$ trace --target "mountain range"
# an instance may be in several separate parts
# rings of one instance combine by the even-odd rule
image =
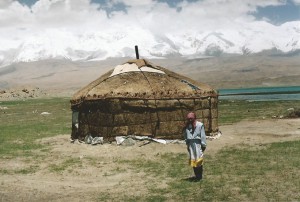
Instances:
[[[279,54],[291,54],[295,53],[299,54],[300,46],[300,21],[289,22],[279,26],[275,26],[265,22],[261,21],[239,30],[235,29],[223,29],[212,31],[198,32],[186,30],[182,30],[177,33],[159,34],[155,31],[136,27],[127,27],[117,30],[110,29],[96,32],[88,32],[72,33],[65,30],[47,30],[31,36],[18,39],[18,45],[14,48],[6,48],[6,43],[2,44],[0,51],[0,66],[6,66],[13,63],[38,61],[48,59],[67,59],[73,61],[94,61],[117,57],[135,57],[134,46],[138,44],[141,57],[148,58],[165,58],[182,56],[191,57],[195,57],[218,56],[226,54],[248,55],[258,53],[269,50]]]

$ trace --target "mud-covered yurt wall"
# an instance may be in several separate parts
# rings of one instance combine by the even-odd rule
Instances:
[[[108,140],[112,140],[117,136],[126,136],[130,135],[145,136],[168,139],[182,139],[182,129],[188,112],[193,111],[196,113],[198,119],[204,123],[205,129],[208,136],[218,131],[218,93],[214,89],[207,85],[193,80],[173,72],[142,59],[136,59],[117,66],[113,69],[74,94],[71,100],[71,107],[73,112],[72,123],[72,139],[84,139],[86,135],[98,136]]]

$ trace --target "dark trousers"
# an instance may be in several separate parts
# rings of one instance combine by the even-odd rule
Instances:
[[[202,179],[203,171],[203,166],[202,165],[199,167],[193,167],[195,175],[197,179]]]

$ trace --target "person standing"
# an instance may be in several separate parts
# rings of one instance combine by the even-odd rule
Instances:
[[[191,112],[187,114],[187,121],[185,125],[183,130],[184,132],[184,138],[186,142],[188,153],[189,151],[189,162],[190,166],[192,166],[194,171],[195,177],[192,178],[193,181],[199,181],[202,179],[203,171],[203,162],[204,158],[203,153],[206,148],[207,144],[206,143],[206,136],[204,126],[201,122],[196,120],[196,114],[193,112]]]

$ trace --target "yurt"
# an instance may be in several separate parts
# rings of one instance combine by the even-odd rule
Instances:
[[[71,100],[72,118],[72,133],[71,138],[82,140],[88,135],[95,137],[103,137],[104,140],[112,141],[117,136],[148,136],[153,138],[172,139],[183,139],[182,133],[183,125],[186,119],[186,114],[191,111],[195,112],[198,120],[203,121],[207,135],[218,132],[218,95],[217,91],[207,85],[178,74],[160,66],[155,65],[144,59],[135,59],[115,67],[74,94]]]

